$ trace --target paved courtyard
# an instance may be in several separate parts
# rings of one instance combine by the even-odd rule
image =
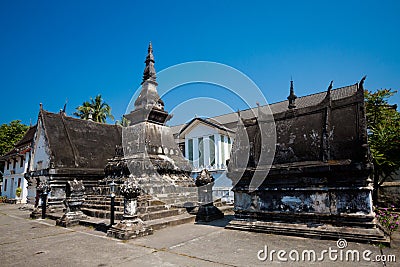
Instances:
[[[396,232],[394,245],[390,248],[381,249],[377,246],[349,242],[345,248],[339,249],[335,240],[321,240],[228,230],[223,228],[231,217],[208,224],[185,224],[156,231],[153,235],[127,241],[122,241],[106,237],[105,233],[87,227],[79,226],[68,228],[57,227],[54,220],[35,220],[29,219],[29,211],[20,210],[18,205],[0,204],[0,266],[264,266],[271,265],[310,266],[399,266],[400,258],[400,249]],[[375,261],[377,255],[382,258],[383,254],[392,261],[395,255],[397,262],[388,262],[384,263]],[[356,250],[360,257],[359,262],[354,255],[354,262],[351,254]],[[267,250],[268,258],[264,261],[259,259],[265,258]],[[297,253],[299,254],[299,261],[295,261]],[[315,251],[315,262],[311,251]]]

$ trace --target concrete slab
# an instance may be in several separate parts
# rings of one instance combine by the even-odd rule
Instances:
[[[190,223],[167,228],[156,231],[154,235],[126,241],[122,241],[106,237],[106,234],[90,227],[78,226],[70,228],[57,227],[54,220],[34,220],[28,219],[29,211],[18,210],[16,205],[0,204],[0,266],[156,266],[281,266],[285,264],[293,266],[384,266],[381,262],[364,261],[361,257],[360,261],[345,261],[345,254],[349,250],[356,250],[361,253],[367,250],[371,251],[371,260],[377,255],[395,255],[397,262],[386,262],[386,266],[397,266],[400,259],[400,251],[398,247],[381,249],[377,246],[348,242],[348,246],[343,249],[343,259],[330,260],[327,253],[322,261],[300,261],[293,261],[288,258],[289,251],[296,250],[301,254],[304,250],[314,250],[319,258],[322,250],[339,250],[336,241],[311,239],[223,229],[232,217],[228,216],[222,220],[212,222],[208,224]],[[269,253],[273,250],[277,251],[282,250],[286,251],[287,262],[279,261],[276,251],[273,255],[273,261],[269,258],[264,261],[258,260],[257,253],[262,252],[259,256],[264,257],[264,252],[266,245]]]

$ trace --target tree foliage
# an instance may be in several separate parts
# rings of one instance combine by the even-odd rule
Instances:
[[[24,136],[29,127],[29,126],[22,124],[20,120],[16,120],[12,121],[8,124],[2,124],[0,127],[0,155],[3,155],[12,149],[17,142]]]
[[[130,120],[128,120],[125,116],[121,116],[121,120],[117,120],[116,123],[116,125],[119,125],[123,127],[128,127],[130,124],[131,123]]]
[[[11,150],[14,146],[24,135],[28,129],[29,128],[27,125],[21,124],[21,120],[13,120],[15,121],[12,121],[8,124],[2,124],[0,127],[0,156],[5,154]],[[2,179],[2,172],[4,169],[4,162],[0,162],[0,179]]]
[[[377,201],[377,191],[380,185],[395,174],[400,168],[400,114],[397,110],[397,105],[390,105],[387,100],[397,92],[390,89],[382,89],[375,92],[366,91],[365,94],[366,114],[369,143],[369,147],[374,165],[374,200]]]
[[[90,101],[86,101],[80,106],[79,106],[75,109],[78,111],[74,113],[74,115],[82,119],[83,119],[87,120],[91,118],[94,121],[102,123],[105,123],[107,118],[114,120],[114,118],[112,114],[111,113],[111,108],[107,103],[103,101],[101,95],[97,95],[94,99],[90,97]]]

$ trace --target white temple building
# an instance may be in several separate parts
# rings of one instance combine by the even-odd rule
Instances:
[[[226,176],[227,164],[227,160],[229,160],[233,141],[234,131],[220,124],[216,121],[211,119],[205,119],[196,117],[186,124],[182,125],[173,126],[172,130],[175,134],[176,141],[178,142],[185,157],[192,164],[193,168],[192,176],[195,178],[201,170],[206,169],[210,172],[215,179],[215,183],[213,189],[214,198],[230,203],[233,202],[233,195],[231,182]]]
[[[18,203],[27,203],[28,186],[28,182],[24,177],[28,169],[28,165],[31,155],[32,141],[36,130],[36,126],[30,127],[24,136],[20,141],[16,143],[14,148],[0,158],[5,164],[3,178],[3,182],[1,188],[1,196],[7,196],[8,201]]]

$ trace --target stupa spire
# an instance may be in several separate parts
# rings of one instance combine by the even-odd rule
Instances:
[[[146,65],[143,74],[143,78],[142,85],[145,81],[149,80],[155,82],[156,82],[156,71],[154,65],[155,62],[153,52],[152,44],[150,41],[148,48],[148,53],[145,61]]]
[[[286,98],[290,101],[289,102],[288,108],[291,109],[295,108],[296,107],[295,103],[295,99],[298,97],[294,94],[294,90],[293,81],[292,79],[290,82],[290,93],[288,97]]]
[[[160,124],[164,124],[167,120],[171,118],[168,113],[168,112],[164,110],[164,102],[160,97],[157,91],[156,72],[154,66],[154,59],[152,46],[151,41],[148,47],[148,53],[145,61],[146,65],[143,75],[143,80],[141,84],[141,91],[134,103],[134,110],[124,116],[131,122],[131,126],[132,125],[145,121],[150,121],[154,123]]]

